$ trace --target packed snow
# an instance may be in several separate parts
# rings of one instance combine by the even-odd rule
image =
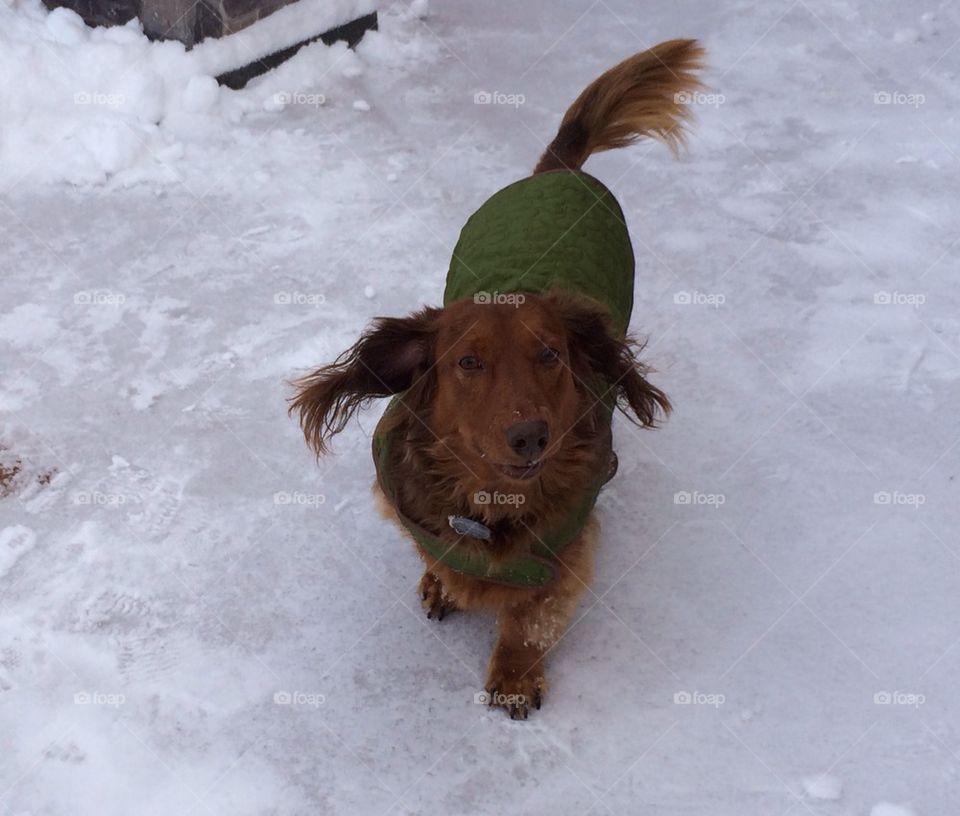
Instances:
[[[842,780],[837,777],[824,774],[808,777],[802,780],[803,787],[808,796],[814,799],[821,800],[836,800],[840,798],[842,794]]]
[[[870,816],[916,816],[915,812],[910,807],[889,803],[879,803],[870,810]]]
[[[634,3],[415,2],[381,6],[380,25],[355,51],[316,44],[238,92],[212,80],[250,50],[268,49],[363,4],[305,0],[242,35],[193,49],[146,40],[136,25],[88,31],[70,11],[47,12],[38,0],[3,0],[0,4],[0,370],[0,813],[9,816],[168,814],[811,814],[945,816],[960,810],[960,500],[960,312],[958,190],[960,186],[960,12],[949,2]],[[428,622],[414,592],[422,568],[408,543],[372,507],[369,438],[381,406],[367,410],[317,463],[284,410],[289,378],[342,352],[374,315],[401,315],[439,301],[449,255],[463,221],[488,195],[529,172],[569,103],[586,83],[629,54],[677,35],[701,38],[711,58],[687,154],[678,162],[650,143],[592,158],[587,169],[614,189],[627,214],[638,262],[633,331],[650,338],[646,354],[676,409],[664,429],[645,433],[617,420],[620,471],[597,505],[604,531],[595,584],[551,660],[545,708],[521,724],[476,702],[493,636],[492,620],[460,614]]]

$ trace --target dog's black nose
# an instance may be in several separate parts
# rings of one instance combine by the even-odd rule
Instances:
[[[506,436],[508,444],[519,455],[532,459],[538,456],[547,446],[549,439],[548,424],[543,421],[524,421],[513,424],[506,429]]]

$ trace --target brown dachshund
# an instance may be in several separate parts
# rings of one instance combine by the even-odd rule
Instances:
[[[291,411],[297,412],[308,443],[320,455],[357,409],[373,398],[394,396],[374,436],[377,490],[383,510],[409,534],[426,565],[419,592],[428,616],[440,619],[454,610],[488,610],[496,613],[497,637],[486,680],[487,701],[525,719],[531,706],[539,709],[545,692],[544,658],[563,636],[582,594],[589,588],[599,528],[592,509],[598,492],[616,469],[609,428],[615,407],[643,426],[651,426],[671,409],[667,397],[647,380],[648,369],[637,358],[640,347],[626,336],[633,293],[633,256],[622,212],[609,190],[579,169],[591,153],[624,146],[644,137],[657,138],[677,151],[703,51],[693,40],[674,40],[631,57],[591,83],[570,108],[532,175],[492,196],[467,222],[454,253],[442,308],[425,308],[405,318],[379,318],[340,359],[297,380]]]

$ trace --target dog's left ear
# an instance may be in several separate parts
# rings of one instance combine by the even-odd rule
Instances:
[[[632,420],[634,415],[639,425],[646,427],[655,426],[661,414],[665,418],[671,410],[669,399],[662,391],[648,382],[646,376],[650,370],[636,356],[644,347],[628,338],[618,338],[611,332],[609,316],[603,306],[593,301],[556,294],[552,299],[560,311],[567,333],[567,341],[575,373],[581,378],[578,387],[589,389],[598,400],[606,395],[585,378],[591,373],[598,375],[604,380],[607,388],[615,390],[617,406]]]
[[[289,412],[298,412],[301,426],[308,444],[319,455],[326,453],[331,436],[341,432],[355,412],[373,398],[389,396],[407,390],[429,370],[433,353],[434,323],[442,310],[427,308],[405,318],[378,318],[363,334],[357,342],[334,362],[294,381],[297,392],[291,401]]]

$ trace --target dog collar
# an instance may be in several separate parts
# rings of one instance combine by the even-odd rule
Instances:
[[[534,531],[535,538],[529,554],[521,554],[505,562],[494,564],[485,556],[467,548],[445,542],[403,513],[398,506],[395,483],[389,472],[389,455],[394,441],[391,434],[381,430],[385,418],[398,407],[400,396],[396,396],[390,403],[375,431],[372,446],[378,484],[392,506],[399,520],[429,557],[428,568],[438,563],[456,572],[493,583],[526,588],[538,588],[547,586],[555,580],[561,565],[558,559],[564,548],[581,533],[596,502],[600,489],[612,476],[614,471],[604,472],[598,481],[591,485],[573,506],[564,521],[556,528],[544,531]],[[448,516],[448,523],[458,535],[484,539],[492,538],[492,532],[487,526],[463,516]]]

